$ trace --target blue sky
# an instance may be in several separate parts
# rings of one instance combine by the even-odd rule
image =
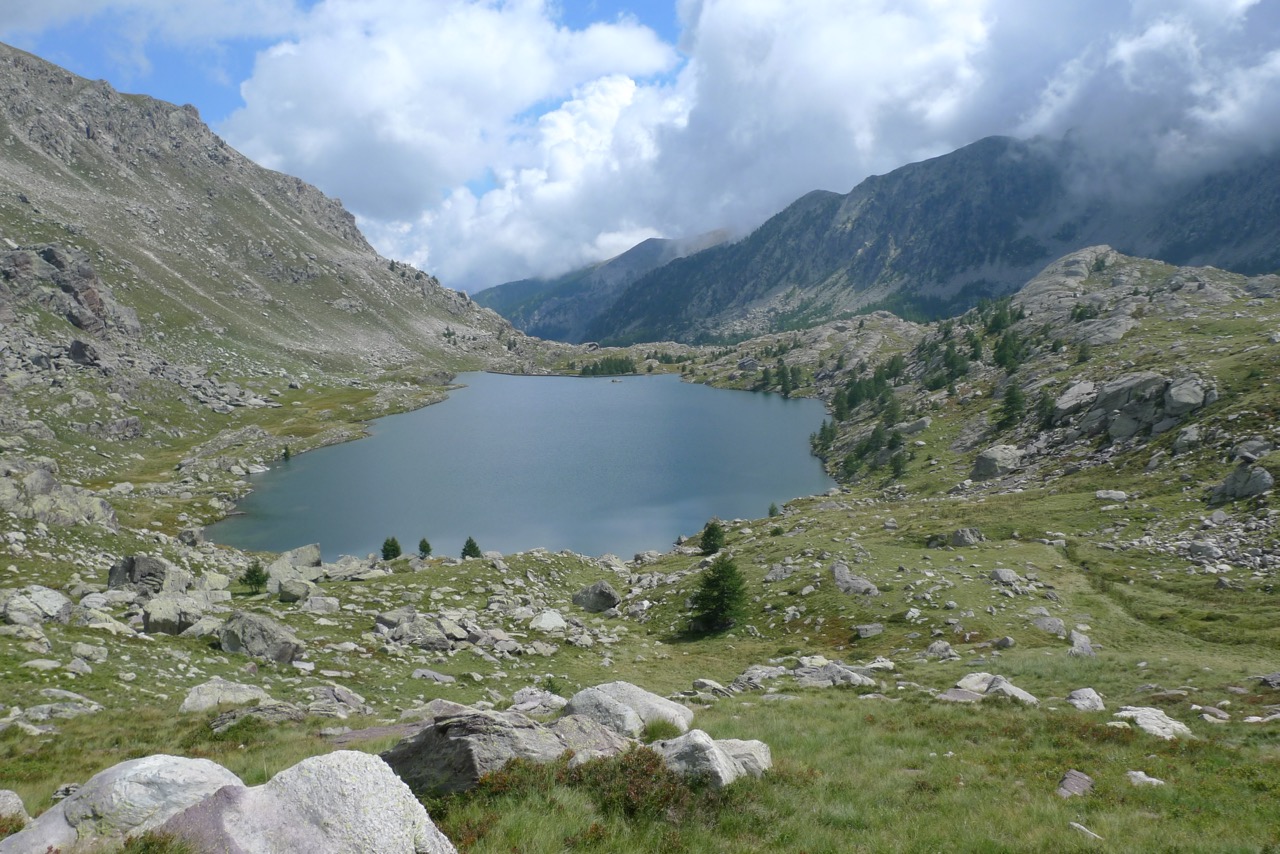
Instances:
[[[743,233],[813,188],[846,192],[863,178],[997,134],[1058,137],[1070,131],[1101,164],[1114,159],[1157,178],[1210,169],[1244,153],[1273,150],[1280,137],[1280,0],[738,0],[0,0],[0,39],[116,89],[197,106],[206,121],[240,151],[267,167],[297,175],[344,201],[379,251],[436,273],[450,286],[473,290],[512,279],[555,274],[617,254],[649,236],[682,237],[726,227]]]

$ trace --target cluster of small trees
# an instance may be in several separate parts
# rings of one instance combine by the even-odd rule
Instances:
[[[402,549],[396,537],[392,536],[384,540],[381,551],[383,561],[390,561],[399,558],[402,554]],[[469,536],[464,544],[461,554],[461,558],[481,557],[482,553],[474,538]],[[432,555],[432,547],[428,539],[424,537],[418,542],[418,556],[424,559]]]

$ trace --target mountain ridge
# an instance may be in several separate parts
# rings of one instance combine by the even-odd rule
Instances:
[[[1127,199],[1119,187],[1095,190],[1076,187],[1080,154],[1070,142],[989,137],[950,153],[868,178],[844,195],[819,190],[806,194],[743,239],[683,258],[649,272],[628,287],[588,328],[592,338],[617,344],[648,340],[715,340],[783,330],[883,306],[921,319],[957,314],[982,299],[1005,295],[1055,257],[1091,245],[1108,242],[1136,255],[1167,258],[1174,263],[1219,266],[1253,274],[1280,268],[1279,169],[1274,155],[1265,155],[1195,180],[1159,189],[1152,199]]]

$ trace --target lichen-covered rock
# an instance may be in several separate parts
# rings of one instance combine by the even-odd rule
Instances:
[[[143,607],[143,623],[145,632],[173,635],[179,635],[199,622],[204,615],[204,602],[185,594],[163,593],[150,599]]]
[[[682,732],[687,731],[693,722],[693,711],[685,706],[623,681],[616,681],[599,685],[585,690],[598,692],[609,697],[634,711],[645,725],[661,720],[674,724]]]
[[[380,758],[361,752],[338,751],[305,759],[259,787],[228,787],[169,819],[159,830],[173,835],[200,850],[228,854],[256,854],[260,852],[308,852],[330,854],[449,854],[457,850],[438,830],[411,791]]]
[[[95,775],[69,797],[57,803],[19,833],[0,841],[0,854],[22,854],[57,849],[70,850],[74,847],[119,843],[127,836],[140,834],[157,827],[175,814],[206,798],[225,786],[242,787],[242,782],[233,773],[211,761],[158,754],[120,763]]]

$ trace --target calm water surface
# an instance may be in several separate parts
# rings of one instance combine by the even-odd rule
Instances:
[[[509,553],[537,547],[596,555],[612,552],[629,558],[637,551],[667,548],[678,534],[695,534],[709,518],[762,518],[770,504],[822,492],[834,485],[808,450],[808,438],[825,416],[820,402],[716,389],[682,382],[674,375],[622,378],[519,377],[472,373],[458,377],[468,387],[451,392],[446,402],[373,422],[369,438],[300,455],[252,479],[255,492],[239,505],[243,512],[209,528],[210,539],[242,548],[281,551],[312,542],[320,543],[326,560],[378,551],[385,536],[396,536],[407,554],[426,536],[437,555],[457,555],[469,535],[484,549]]]

